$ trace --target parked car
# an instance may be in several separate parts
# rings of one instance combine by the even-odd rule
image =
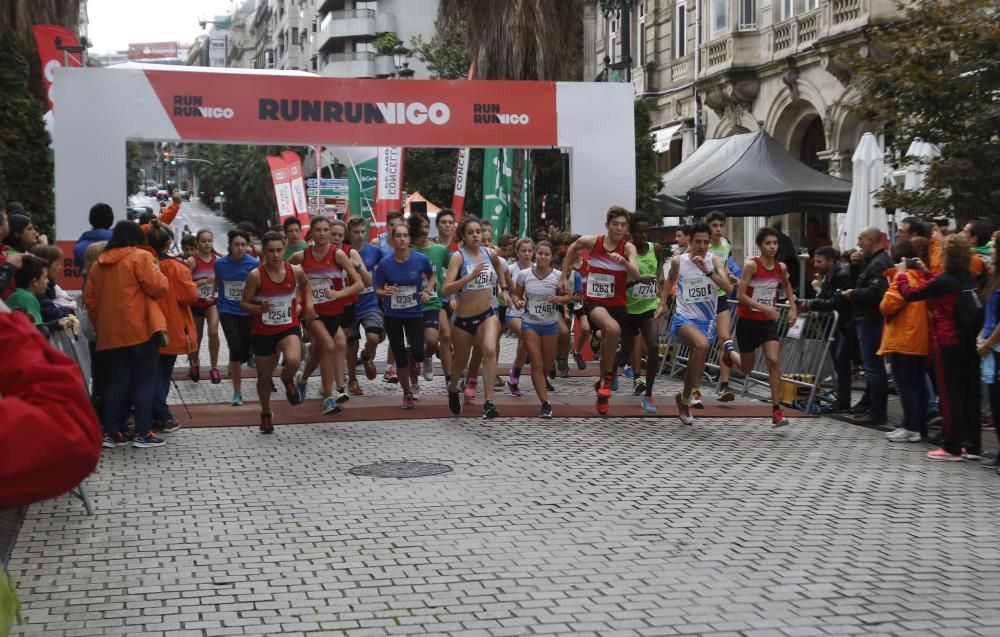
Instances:
[[[126,209],[127,220],[136,221],[145,213],[152,214],[154,210],[148,206],[133,206]]]
[[[169,191],[163,188],[161,188],[156,191],[155,195],[157,199],[161,201],[169,199],[170,195]]]

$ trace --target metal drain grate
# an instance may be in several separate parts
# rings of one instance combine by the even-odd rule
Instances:
[[[409,461],[394,461],[392,462],[383,462],[355,467],[350,469],[348,473],[353,475],[389,478],[411,478],[431,476],[451,472],[452,468],[449,465]]]

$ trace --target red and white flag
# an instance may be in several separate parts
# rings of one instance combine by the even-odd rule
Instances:
[[[387,212],[394,210],[401,210],[402,202],[403,172],[403,148],[396,146],[391,147],[378,147],[377,152],[377,182],[374,215],[375,224],[380,231],[385,228]]]
[[[31,26],[38,49],[43,74],[46,84],[50,110],[53,110],[52,93],[52,86],[55,69],[64,66],[64,63],[70,67],[82,67],[82,53],[67,53],[64,59],[64,52],[57,47],[79,46],[79,41],[73,33],[62,27],[55,25],[39,24]]]
[[[301,215],[305,215],[308,221],[309,212],[301,158],[293,151],[287,150],[282,153],[282,157],[286,164],[289,175],[289,180],[295,209]]]
[[[455,222],[460,221],[463,214],[470,153],[470,148],[459,148],[458,154],[453,197],[452,204],[452,209],[455,214]]]
[[[279,217],[279,221],[282,222],[290,216],[294,215],[295,211],[289,173],[285,160],[281,157],[272,156],[268,156],[267,159],[271,172],[275,193]]]

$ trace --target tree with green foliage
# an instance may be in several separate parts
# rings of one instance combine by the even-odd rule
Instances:
[[[438,31],[429,42],[424,42],[421,36],[415,36],[411,41],[411,46],[417,59],[427,65],[431,79],[463,79],[467,77],[471,61],[465,39],[465,32],[466,26],[463,18],[457,17],[443,26],[439,24]]]
[[[652,213],[656,208],[654,200],[662,186],[662,179],[657,166],[657,158],[654,148],[654,137],[650,130],[652,125],[647,103],[641,99],[635,101],[634,108],[636,183],[636,209]],[[659,216],[654,214],[654,218]]]
[[[45,110],[43,104],[33,97],[29,89],[29,72],[28,63],[20,52],[14,32],[4,27],[0,32],[0,72],[0,170],[2,174],[0,185],[6,185],[0,192],[0,202],[19,200],[32,215],[34,225],[43,232],[51,235],[53,224],[53,166],[49,150],[50,137],[45,127],[43,118]],[[80,206],[88,205],[81,201]]]
[[[213,202],[220,192],[224,193],[223,215],[234,222],[249,220],[260,228],[265,228],[276,222],[276,204],[273,186],[266,156],[279,154],[284,148],[235,145],[195,144],[185,153],[190,157],[212,163],[190,162],[189,169],[198,178],[199,196],[204,202],[217,207]]]
[[[922,189],[906,191],[890,186],[882,192],[884,205],[924,216],[947,214],[962,220],[975,217],[992,218],[1000,222],[1000,32],[996,0],[917,0],[899,4],[900,20],[871,27],[866,55],[854,57],[853,65],[858,98],[848,105],[860,118],[881,123],[894,135],[894,147],[904,152],[912,141],[921,140],[938,145],[942,155],[930,163]],[[918,157],[903,159],[906,164],[919,163]]]
[[[140,145],[135,142],[126,142],[126,184],[127,190],[126,195],[130,196],[143,190],[145,184],[144,183],[142,165],[140,154]]]

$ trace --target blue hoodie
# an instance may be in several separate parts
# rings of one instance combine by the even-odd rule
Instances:
[[[106,241],[110,239],[112,235],[112,229],[91,229],[83,233],[78,240],[73,249],[74,261],[77,267],[83,268],[85,251],[93,242]]]

